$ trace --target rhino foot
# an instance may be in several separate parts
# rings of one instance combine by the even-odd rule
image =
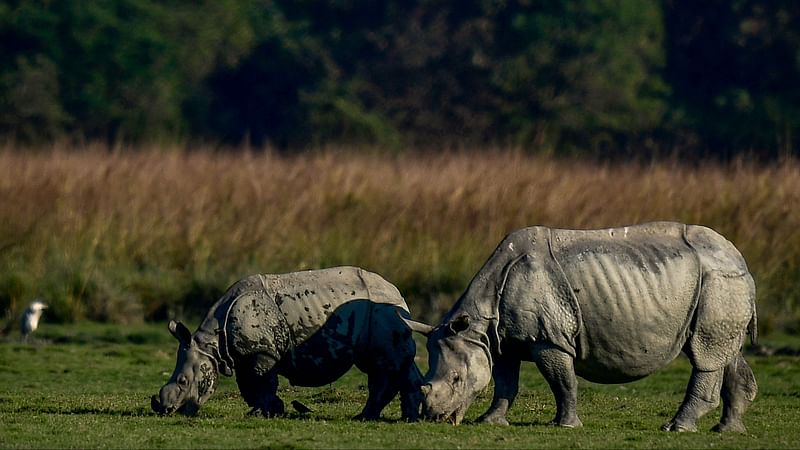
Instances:
[[[501,425],[508,426],[509,424],[507,418],[501,415],[483,415],[477,419],[477,422],[482,423],[497,425]]]
[[[285,411],[284,405],[283,401],[279,398],[276,397],[266,402],[264,406],[257,406],[253,407],[248,411],[247,416],[255,416],[260,415],[266,418],[276,417],[284,415]]]
[[[362,413],[360,413],[355,416],[354,416],[352,420],[357,421],[374,421],[378,420],[379,417]]]
[[[282,416],[284,415],[284,411],[278,411],[280,412],[274,411],[267,411],[263,410],[262,409],[261,414],[264,418],[273,418],[277,417]]]
[[[314,412],[308,407],[297,400],[292,400],[291,404],[296,411],[301,414],[306,414]]]
[[[681,432],[696,432],[697,430],[696,426],[692,425],[680,424],[673,420],[672,421],[665,423],[661,428],[662,431]]]
[[[720,423],[714,426],[711,431],[723,433],[723,432],[746,433],[747,431],[742,421],[732,421],[724,423]]]
[[[554,420],[548,423],[548,425],[561,427],[566,428],[579,428],[583,426],[582,422],[576,417],[572,419],[568,419]]]

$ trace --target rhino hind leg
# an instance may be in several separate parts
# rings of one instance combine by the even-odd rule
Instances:
[[[494,396],[491,404],[489,408],[483,415],[478,418],[478,422],[502,425],[508,425],[507,412],[511,406],[518,392],[520,364],[522,362],[517,358],[511,358],[505,355],[497,359],[492,369],[494,382]]]
[[[725,367],[733,361],[739,353],[750,325],[754,318],[754,307],[755,289],[752,278],[749,274],[730,276],[716,271],[704,272],[701,290],[689,340],[684,348],[694,367],[704,371],[714,371]]]
[[[277,372],[273,368],[275,364],[275,359],[260,353],[252,356],[236,370],[236,380],[242,396],[245,401],[251,408],[247,415],[255,415],[260,414],[265,417],[276,417],[284,414],[285,410],[283,401],[277,396],[278,380]]]
[[[694,367],[683,402],[672,420],[662,426],[662,431],[691,432],[697,431],[696,422],[704,415],[718,406],[720,399],[720,393],[723,375],[723,370],[709,371],[702,371]]]
[[[724,370],[723,382],[721,393],[723,404],[723,411],[720,423],[714,427],[712,431],[725,432],[736,432],[745,433],[746,429],[742,420],[744,414],[749,405],[755,398],[757,391],[757,386],[755,378],[751,369],[740,353]]]
[[[557,410],[555,418],[549,424],[570,428],[582,427],[582,423],[577,414],[577,379],[575,374],[573,357],[559,348],[547,346],[538,346],[534,350],[534,361],[549,385],[555,397]]]

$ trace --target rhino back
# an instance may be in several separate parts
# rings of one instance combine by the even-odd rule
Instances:
[[[408,307],[396,287],[378,275],[356,267],[347,266],[275,275],[263,275],[264,285],[267,291],[274,299],[292,334],[295,345],[300,345],[320,329],[337,309],[350,302],[366,300],[373,303],[393,305],[408,312]],[[369,324],[355,324],[346,332],[358,334],[357,329]]]
[[[707,227],[694,225],[688,225],[686,231],[686,238],[693,248],[695,248],[705,271],[716,271],[728,276],[740,276],[749,273],[746,263],[743,257],[733,244],[721,235]]]
[[[645,376],[677,356],[686,339],[687,331],[696,303],[700,277],[700,264],[695,252],[686,242],[679,226],[660,224],[654,227],[602,230],[593,230],[582,235],[578,232],[570,232],[565,236],[554,229],[553,256],[559,261],[574,292],[581,311],[583,329],[578,340],[586,377],[606,381],[635,379]]]

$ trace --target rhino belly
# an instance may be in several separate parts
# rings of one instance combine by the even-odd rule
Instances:
[[[332,383],[342,377],[354,364],[354,348],[345,343],[315,336],[310,339],[282,359],[277,372],[287,378],[293,386],[317,387]]]
[[[602,251],[588,252],[564,265],[565,272],[575,293],[581,312],[583,326],[578,338],[578,355],[575,364],[577,374],[590,381],[605,383],[621,383],[644,377],[672,361],[680,352],[687,338],[687,329],[694,311],[699,279],[699,268],[697,260],[691,252],[678,241],[670,245],[642,243],[603,247]]]
[[[277,372],[286,377],[292,385],[311,387],[329,384],[343,376],[354,364],[359,346],[364,344],[365,334],[368,330],[369,302],[363,301],[354,301],[341,306],[330,315],[320,328],[282,358]]]

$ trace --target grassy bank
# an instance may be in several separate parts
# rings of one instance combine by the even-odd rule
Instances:
[[[708,225],[725,235],[741,250],[756,278],[761,331],[797,331],[800,306],[800,163],[793,161],[766,166],[749,163],[686,165],[674,161],[655,164],[608,164],[551,159],[501,151],[435,155],[376,156],[334,151],[294,156],[268,154],[161,151],[111,152],[88,148],[34,153],[0,151],[0,307],[9,323],[34,296],[42,296],[51,306],[46,320],[69,321],[85,318],[123,323],[203,312],[235,279],[255,272],[282,272],[344,264],[361,266],[379,273],[396,284],[406,296],[416,316],[434,320],[449,307],[506,232],[536,224],[565,228],[608,227],[657,220],[671,220]]]
[[[509,415],[510,427],[471,424],[487,407],[492,393],[488,388],[467,412],[466,423],[456,428],[444,423],[401,423],[397,399],[384,410],[385,421],[365,423],[348,420],[362,409],[367,396],[366,376],[354,370],[336,383],[318,388],[292,387],[282,378],[279,394],[287,404],[296,399],[313,410],[304,416],[290,410],[287,417],[269,420],[245,415],[249,408],[241,398],[233,378],[222,377],[220,388],[195,418],[157,416],[149,409],[149,399],[169,377],[175,364],[175,343],[163,324],[128,326],[83,323],[72,325],[46,325],[35,343],[26,345],[11,341],[0,341],[0,385],[0,447],[7,448],[269,448],[711,448],[795,448],[799,442],[797,398],[800,387],[800,368],[797,357],[747,357],[758,379],[760,393],[745,417],[748,435],[721,435],[707,431],[719,420],[719,407],[700,420],[698,433],[673,434],[659,431],[660,425],[670,419],[683,398],[691,367],[682,357],[663,370],[640,381],[623,385],[599,385],[580,380],[579,413],[585,427],[569,431],[544,425],[555,415],[555,405],[548,386],[531,363],[523,364],[520,393]],[[795,339],[765,343],[774,347],[788,345],[795,349],[800,342]],[[418,356],[421,369],[427,369],[424,349]]]

